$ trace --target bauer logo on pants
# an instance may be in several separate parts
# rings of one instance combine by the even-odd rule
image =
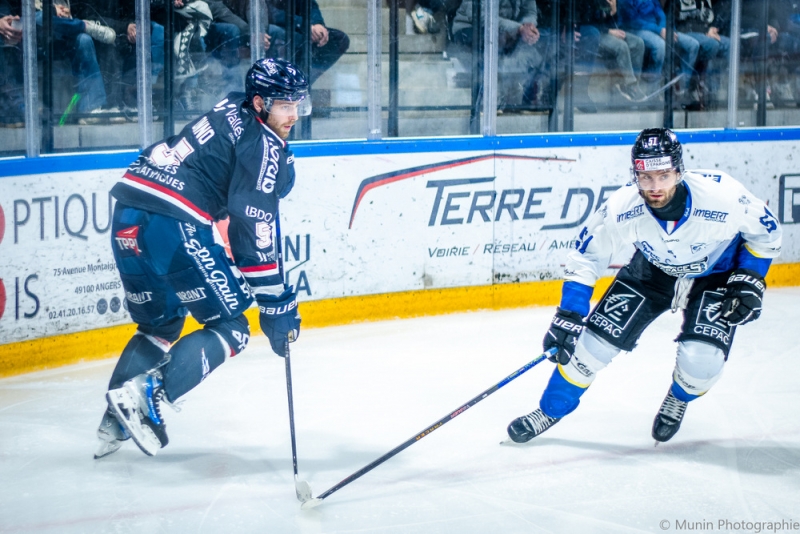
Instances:
[[[598,307],[595,314],[599,315],[606,319],[621,330],[624,330],[644,302],[644,296],[639,293],[624,283],[617,280],[613,284],[607,296],[603,299],[602,306]]]

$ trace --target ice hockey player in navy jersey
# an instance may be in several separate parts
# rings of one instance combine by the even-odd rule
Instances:
[[[160,403],[171,404],[196,386],[227,359],[241,352],[249,342],[250,330],[244,311],[256,300],[260,313],[260,325],[277,354],[283,356],[299,333],[300,322],[294,290],[284,284],[280,253],[279,200],[287,195],[295,184],[294,158],[285,141],[298,118],[311,112],[309,85],[303,73],[291,63],[278,59],[259,59],[246,75],[245,93],[232,93],[177,134],[144,150],[111,191],[117,200],[112,221],[112,247],[126,295],[128,310],[138,329],[123,351],[111,377],[107,397],[108,407],[97,433],[100,441],[96,459],[114,452],[131,436],[142,451],[152,456],[168,442]],[[215,235],[213,223],[227,217],[232,259]],[[186,314],[190,314],[205,327],[180,338]]]
[[[666,310],[683,311],[683,324],[678,338],[677,355],[671,385],[653,423],[652,434],[657,443],[670,440],[679,429],[688,404],[707,392],[720,377],[737,328],[760,317],[766,275],[772,259],[780,254],[781,228],[768,207],[729,175],[716,171],[684,171],[681,145],[674,133],[666,128],[646,129],[639,134],[632,149],[632,182],[616,191],[588,221],[567,260],[561,301],[543,343],[544,349],[558,349],[552,359],[557,365],[540,400],[538,409],[511,422],[507,430],[511,440],[522,444],[547,430],[578,407],[580,398],[603,368],[621,351],[632,351],[645,328]],[[633,244],[635,251],[630,262],[621,269],[598,304],[590,311],[590,299],[594,286],[613,256]]]

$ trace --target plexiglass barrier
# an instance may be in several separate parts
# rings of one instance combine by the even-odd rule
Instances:
[[[243,91],[244,77],[252,62],[265,56],[292,59],[311,79],[313,113],[301,120],[293,135],[296,140],[362,139],[634,130],[661,125],[674,128],[723,128],[800,125],[800,3],[773,0],[261,0],[0,0],[0,156],[137,148],[171,135],[233,91]]]

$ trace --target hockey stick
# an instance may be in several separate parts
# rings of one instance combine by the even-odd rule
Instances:
[[[662,86],[655,91],[645,96],[644,98],[633,100],[633,102],[639,103],[644,102],[665,91],[670,87],[674,85],[683,78],[683,74],[679,74],[667,83]]]
[[[317,497],[306,501],[301,504],[301,509],[309,509],[320,505],[325,498],[357,479],[439,428],[462,413],[532,368],[548,357],[556,349],[552,349],[541,354],[491,387],[447,415],[379,458],[346,478]]]
[[[292,455],[296,495],[299,500],[304,503],[312,499],[312,492],[308,483],[298,479],[298,467],[296,445],[293,402],[289,341],[287,340],[285,351],[286,349],[285,364],[288,402],[291,437]]]
[[[295,341],[294,333],[290,331],[285,346],[285,365],[290,428],[293,466],[296,495],[299,500],[304,503],[312,498],[312,492],[308,483],[304,481],[299,480],[296,443],[296,436],[294,420],[293,395],[290,355],[289,343]],[[282,239],[280,229],[280,217],[277,211],[275,218],[276,224],[276,234],[278,261],[281,279],[285,281],[285,277],[283,265],[282,246]]]

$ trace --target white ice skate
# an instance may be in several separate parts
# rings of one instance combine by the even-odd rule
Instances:
[[[105,412],[97,431],[97,436],[100,442],[97,451],[95,452],[94,459],[98,459],[109,455],[119,450],[124,440],[130,439],[130,435],[121,425],[111,410],[107,409]]]
[[[106,396],[110,407],[119,422],[130,435],[145,454],[152,456],[168,443],[165,425],[160,412],[160,404],[164,397],[164,391],[160,373],[156,372],[145,373],[125,382],[121,388],[110,390]]]

